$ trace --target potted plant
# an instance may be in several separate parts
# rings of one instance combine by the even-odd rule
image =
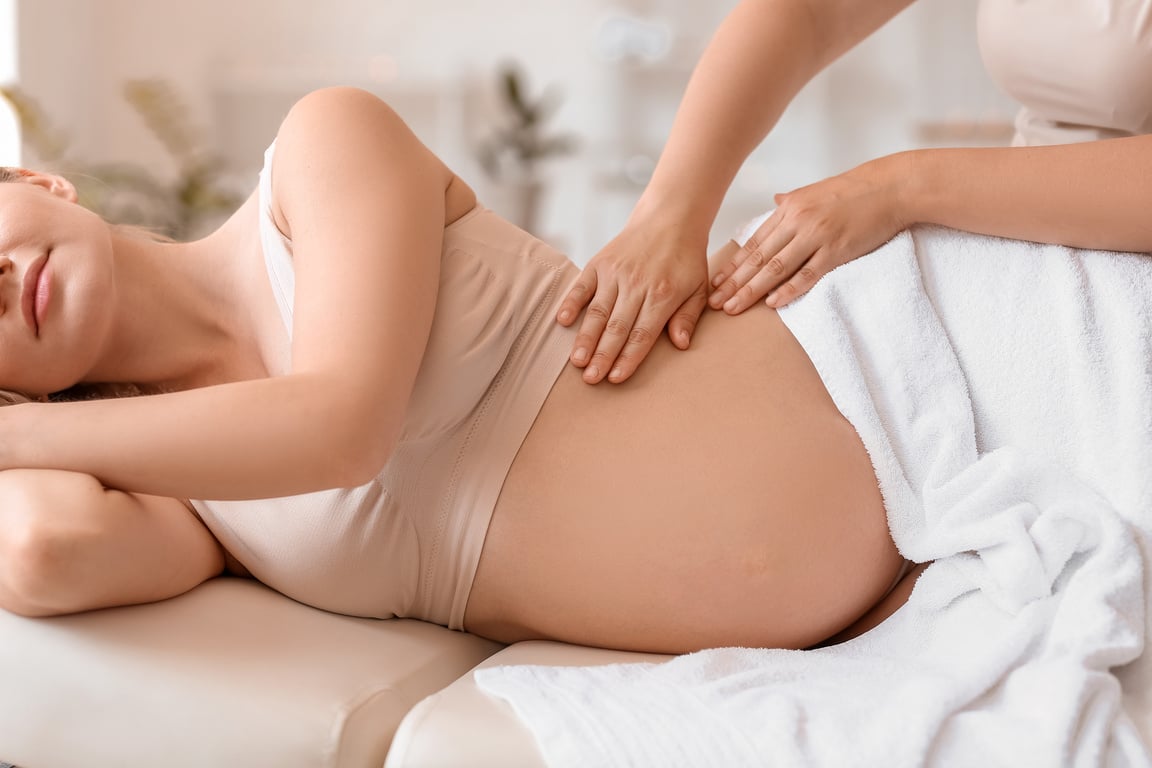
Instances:
[[[548,132],[546,124],[563,101],[557,88],[548,86],[537,98],[527,95],[524,77],[519,67],[513,64],[504,64],[498,72],[501,111],[501,123],[479,147],[478,156],[481,165],[506,199],[501,212],[514,223],[527,231],[537,234],[540,203],[544,190],[543,165],[547,160],[572,153],[577,147],[577,140],[573,134]]]
[[[158,80],[133,80],[125,83],[123,94],[126,101],[165,148],[177,169],[173,179],[163,179],[143,167],[128,163],[90,163],[71,156],[69,138],[53,125],[34,98],[15,87],[0,87],[0,96],[11,104],[17,116],[25,143],[36,162],[67,177],[76,187],[81,203],[113,223],[140,226],[179,241],[199,235],[219,217],[231,213],[242,201],[242,197],[226,187],[223,164],[214,154],[206,150],[187,109],[169,84]]]

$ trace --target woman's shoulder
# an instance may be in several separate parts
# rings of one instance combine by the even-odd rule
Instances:
[[[312,91],[297,100],[284,119],[273,143],[274,157],[269,156],[269,172],[276,166],[277,189],[284,181],[279,169],[287,165],[311,168],[319,157],[356,146],[350,135],[370,125],[377,141],[418,150],[425,160],[425,167],[442,178],[446,207],[446,224],[458,218],[475,206],[477,198],[471,188],[418,139],[398,113],[380,97],[364,89],[346,86],[333,86]],[[288,224],[281,215],[276,215],[277,223],[285,232]],[[305,174],[303,183],[313,180]]]
[[[338,85],[319,88],[306,93],[297,99],[287,113],[283,123],[288,124],[294,121],[317,119],[323,121],[337,123],[345,119],[350,115],[358,115],[368,110],[377,111],[384,110],[396,114],[380,96],[362,88]]]
[[[414,136],[399,115],[380,97],[360,88],[341,86],[333,86],[312,91],[299,98],[289,110],[280,125],[273,143],[276,149],[276,161],[279,166],[302,159],[305,166],[313,166],[325,157],[340,153],[357,151],[357,142],[353,140],[367,128],[381,142],[412,140]]]
[[[311,91],[298,99],[289,110],[280,125],[275,142],[280,153],[306,151],[317,143],[329,148],[342,146],[341,139],[352,138],[367,128],[382,141],[395,140],[419,141],[400,115],[381,97],[367,90],[350,86],[332,86]]]
[[[400,115],[378,96],[364,89],[347,86],[333,86],[312,91],[298,99],[286,114],[273,141],[274,155],[267,163],[267,172],[272,179],[270,200],[277,225],[290,236],[289,222],[282,210],[283,201],[290,195],[312,200],[322,187],[330,193],[354,187],[354,182],[380,176],[400,174],[409,179],[437,179],[441,189],[447,191],[455,176],[434,153],[427,148],[411,130]]]

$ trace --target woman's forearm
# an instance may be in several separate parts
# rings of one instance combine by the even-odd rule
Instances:
[[[181,498],[241,499],[279,496],[363,483],[382,467],[397,431],[369,400],[370,393],[360,396],[322,377],[296,374],[290,376],[233,383],[161,395],[67,403],[27,404],[0,409],[0,466],[72,470],[97,477],[106,485],[130,491]]]
[[[754,148],[763,140],[797,92],[818,72],[906,6],[912,0],[883,0],[867,3],[818,0],[797,3],[789,0],[743,0],[722,23],[695,68],[655,172],[635,210],[640,217],[661,212],[686,227],[707,232],[737,171]]]
[[[90,475],[54,470],[0,470],[0,607],[26,616],[46,616],[161,600],[184,592],[222,571],[225,560],[220,546],[195,515],[178,499],[125,493],[107,488]]]
[[[1093,249],[1152,252],[1152,135],[1054,146],[916,150],[891,157],[886,171],[899,180],[902,220],[938,224],[979,233]]]
[[[373,95],[359,89],[329,88],[307,95],[292,108],[277,134],[272,193],[260,203],[279,215],[292,244],[293,296],[290,371],[287,375],[227,383],[153,396],[84,402],[17,405],[0,411],[0,468],[49,468],[85,473],[123,491],[192,499],[265,498],[361,484],[372,478],[386,462],[400,433],[435,311],[445,212],[445,191],[453,176],[390,108]],[[221,303],[219,314],[242,334],[257,333],[248,303],[268,286],[239,286],[234,297]],[[228,370],[230,347],[216,348],[206,341],[188,351],[185,372],[196,361],[205,377]],[[98,376],[113,376],[128,365],[110,361]],[[256,258],[263,272],[262,255],[254,248],[239,255]]]
[[[637,207],[638,213],[660,210],[697,229],[708,230],[727,190],[743,161],[774,125],[789,102],[819,67],[815,49],[820,39],[802,3],[743,0],[722,23],[693,72],[655,172]]]

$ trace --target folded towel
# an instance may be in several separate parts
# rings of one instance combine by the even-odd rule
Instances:
[[[934,563],[923,572],[907,604],[880,627],[847,643],[811,651],[714,649],[665,662],[585,668],[497,667],[476,673],[481,688],[508,701],[535,735],[550,766],[835,766],[1152,765],[1152,662],[1141,653],[1150,628],[1145,596],[1152,593],[1152,399],[1152,256],[1090,252],[921,227],[902,233],[875,252],[834,271],[780,314],[808,353],[839,408],[857,430],[873,462],[894,539],[906,558]]]

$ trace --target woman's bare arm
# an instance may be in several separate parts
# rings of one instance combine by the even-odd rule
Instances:
[[[709,302],[737,314],[764,297],[770,306],[783,306],[808,290],[827,272],[878,247],[900,230],[916,223],[934,223],[977,233],[1100,250],[1152,252],[1152,173],[1152,135],[1050,146],[914,150],[886,156],[776,198],[777,208],[741,248],[716,266],[717,289]]]
[[[291,369],[289,375],[132,399],[21,405],[0,410],[0,467],[60,468],[93,475],[109,486],[170,497],[231,499],[270,497],[362,483],[378,472],[393,449],[423,352],[434,310],[444,223],[444,196],[451,174],[382,101],[363,91],[341,88],[318,91],[302,99],[287,117],[278,135],[273,177],[274,206],[293,238],[296,287]]]
[[[152,602],[181,594],[223,571],[224,556],[221,546],[188,507],[176,499],[126,493],[106,488],[90,476],[66,471],[17,469],[0,472],[0,607],[27,616],[49,616],[114,606]]]
[[[720,26],[694,71],[655,171],[636,208],[635,216],[658,215],[698,229],[705,239],[725,194],[746,158],[771,130],[800,89],[820,71],[870,35],[914,0],[880,0],[864,3],[852,0],[742,0]]]
[[[709,232],[728,187],[750,152],[764,139],[799,90],[822,69],[909,5],[913,0],[742,0],[720,26],[693,72],[656,169],[622,232],[593,257],[558,311],[558,322],[571,326],[587,305],[571,355],[572,363],[583,368],[586,383],[625,381],[636,370],[668,323],[669,337],[677,347],[686,349],[708,293],[706,255]]]
[[[892,181],[901,190],[900,203],[909,222],[928,222],[980,233],[1092,249],[1152,252],[1152,136],[1133,137],[1039,147],[915,150],[894,158],[889,173],[907,182]]]

